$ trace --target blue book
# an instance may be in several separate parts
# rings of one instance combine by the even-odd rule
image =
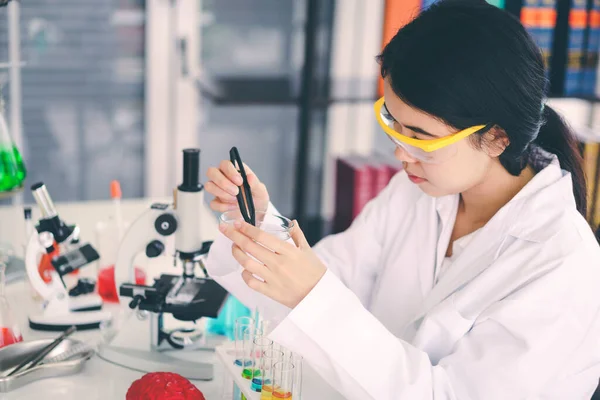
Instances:
[[[564,95],[569,96],[578,95],[582,94],[583,69],[582,66],[585,48],[585,34],[587,26],[587,0],[573,0],[571,9],[569,13],[569,29],[567,49],[567,61],[564,91]]]

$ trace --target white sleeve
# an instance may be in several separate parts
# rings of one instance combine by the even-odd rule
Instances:
[[[347,230],[338,234],[328,236],[315,245],[313,249],[329,270],[335,274],[350,290],[356,294],[364,305],[368,305],[374,283],[379,269],[382,265],[382,252],[384,243],[386,228],[390,223],[386,221],[389,216],[389,207],[402,207],[411,195],[405,174],[397,174],[381,193],[366,205]]]
[[[521,290],[518,297],[497,302],[477,318],[469,332],[459,340],[453,352],[434,365],[426,352],[394,336],[363,306],[357,297],[333,274],[328,272],[309,294],[270,335],[273,340],[302,355],[321,377],[350,400],[412,400],[499,399],[538,398],[550,380],[559,376],[561,370],[587,335],[599,335],[598,329],[592,332],[590,318],[582,322],[574,313],[575,304],[551,298],[557,293],[547,290],[548,285],[555,285],[564,277],[556,277],[530,284]],[[590,315],[598,313],[598,296],[593,294],[594,302]],[[592,375],[592,387],[582,389],[593,392],[597,375]],[[445,333],[441,332],[430,340],[443,340]],[[560,299],[567,297],[559,294]]]

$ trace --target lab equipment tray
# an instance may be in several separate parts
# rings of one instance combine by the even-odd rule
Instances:
[[[11,370],[27,357],[40,350],[51,343],[54,339],[45,339],[13,344],[0,349],[0,394],[14,390],[32,382],[42,379],[74,374],[80,372],[83,368],[86,361],[93,356],[94,352],[92,349],[79,353],[75,353],[72,357],[65,361],[56,362],[48,364],[39,364],[33,368],[21,371],[10,377],[5,376],[7,372]],[[74,339],[65,339],[44,358],[48,359],[73,350],[77,348],[81,348],[82,342]]]

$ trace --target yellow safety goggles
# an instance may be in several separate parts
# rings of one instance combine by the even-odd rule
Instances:
[[[409,137],[398,132],[394,128],[395,120],[386,108],[384,96],[374,103],[375,116],[378,122],[388,137],[396,146],[400,147],[408,153],[410,157],[426,163],[440,163],[447,160],[456,154],[457,148],[454,144],[463,139],[487,127],[489,125],[479,125],[467,128],[451,135],[435,139],[426,140]]]

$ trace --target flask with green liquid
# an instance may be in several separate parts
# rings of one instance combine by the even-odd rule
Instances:
[[[22,188],[26,177],[26,170],[20,153],[10,136],[4,115],[4,102],[0,91],[0,197]]]

